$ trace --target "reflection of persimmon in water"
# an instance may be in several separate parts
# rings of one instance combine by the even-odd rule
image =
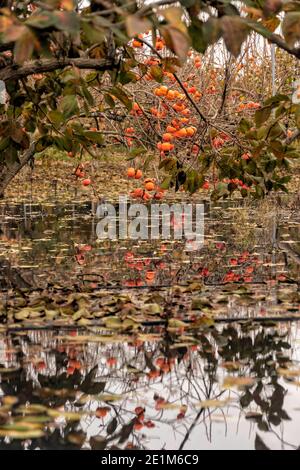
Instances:
[[[159,370],[155,369],[156,370],[151,370],[147,375],[149,379],[154,379],[160,377],[161,373]]]
[[[108,413],[110,411],[110,407],[106,406],[102,407],[99,407],[97,408],[95,413],[96,415],[96,417],[100,418],[104,418]]]
[[[112,367],[116,365],[117,363],[117,359],[114,357],[109,357],[111,358],[107,358],[106,362],[109,367]]]

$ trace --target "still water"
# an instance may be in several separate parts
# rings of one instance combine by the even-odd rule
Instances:
[[[295,449],[299,447],[300,423],[299,304],[300,228],[299,208],[235,203],[205,204],[205,229],[204,246],[194,251],[186,251],[186,240],[97,240],[94,204],[70,204],[0,205],[0,312],[2,325],[0,329],[0,448],[66,449],[70,448],[95,449]]]

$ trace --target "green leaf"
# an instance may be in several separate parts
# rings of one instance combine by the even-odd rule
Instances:
[[[92,131],[87,131],[82,134],[87,138],[87,139],[95,143],[102,144],[103,144],[104,140],[102,135],[100,132]]]
[[[48,117],[53,124],[57,126],[61,124],[62,124],[63,120],[64,122],[64,117],[62,113],[56,110],[55,110],[48,112]]]
[[[268,138],[274,140],[279,137],[283,135],[285,133],[283,128],[278,122],[270,126],[268,134]]]
[[[159,83],[161,83],[163,80],[163,70],[161,66],[157,65],[152,65],[150,68],[150,72],[153,78]]]
[[[114,108],[115,106],[115,102],[112,97],[112,96],[107,93],[104,94],[104,99],[106,103],[107,103],[110,108]]]
[[[165,190],[169,189],[172,179],[172,176],[167,176],[163,181],[161,185],[160,184],[161,189],[167,189]]]
[[[87,103],[91,106],[95,105],[94,104],[94,99],[92,95],[89,91],[85,84],[82,84],[82,92],[85,99]]]
[[[258,127],[262,126],[269,118],[271,114],[272,108],[272,106],[266,106],[259,109],[255,112],[255,117],[254,117],[257,128]]]
[[[238,126],[238,130],[244,134],[250,130],[252,126],[251,123],[244,118],[242,118]]]
[[[277,94],[267,99],[264,103],[264,105],[276,105],[283,101],[289,101],[289,97],[286,95],[281,94]]]
[[[143,147],[133,147],[135,148],[131,148],[129,152],[130,159],[132,159],[136,157],[137,156],[141,155],[145,153],[145,148]]]
[[[137,76],[134,72],[130,71],[127,72],[123,71],[119,73],[119,82],[123,85],[125,85],[129,83],[135,83],[137,80]]]
[[[214,18],[209,18],[207,22],[203,22],[197,18],[192,18],[192,22],[188,29],[189,34],[192,40],[192,45],[194,49],[201,53],[205,52],[208,46],[214,44],[221,36],[221,32],[220,23],[218,19]]]
[[[25,22],[26,25],[36,29],[46,29],[55,25],[55,20],[54,15],[50,12],[42,12],[44,13],[36,14],[32,14]]]
[[[104,43],[103,42],[105,39],[105,32],[104,28],[100,25],[95,24],[95,21],[86,21],[82,20],[81,24],[84,35],[85,43],[86,41],[91,45]]]
[[[62,100],[60,106],[63,114],[65,119],[67,119],[77,114],[78,114],[79,110],[76,96],[72,95],[67,95],[62,98]]]
[[[122,88],[118,86],[114,87],[113,87],[109,90],[109,94],[110,94],[116,97],[120,102],[124,104],[126,108],[130,111],[132,108],[132,100]]]
[[[250,28],[259,34],[268,39],[270,39],[272,35],[272,32],[265,27],[261,22],[259,24],[257,21],[246,19],[244,19],[244,23]]]

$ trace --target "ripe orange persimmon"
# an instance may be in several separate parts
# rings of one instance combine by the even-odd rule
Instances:
[[[107,359],[106,362],[109,367],[113,367],[115,364],[116,366],[117,360],[115,357],[111,357]]]
[[[130,194],[134,197],[142,197],[144,192],[145,191],[141,188],[137,188]]]
[[[139,169],[138,169],[135,174],[135,179],[140,179],[142,176],[142,171]]]
[[[157,88],[155,88],[154,93],[157,96],[166,96],[168,92],[168,88],[165,86],[161,86]]]
[[[183,112],[181,111],[185,110],[185,105],[183,103],[179,104],[181,103],[176,103],[173,105],[173,109],[178,112]]]
[[[162,137],[162,140],[165,142],[169,142],[174,139],[174,137],[172,133],[164,133]]]
[[[182,138],[187,137],[188,133],[187,135],[187,131],[186,128],[182,128],[178,130],[177,130],[175,134],[176,137]]]
[[[176,132],[176,128],[172,126],[168,125],[166,129],[167,133],[172,133]]]
[[[160,371],[158,370],[151,370],[147,375],[149,379],[153,379],[159,377],[160,375]]]
[[[176,98],[176,94],[175,91],[171,90],[168,90],[166,97],[166,99],[170,100],[171,101],[175,99]]]
[[[177,120],[179,119],[174,119],[171,121],[171,125],[177,129],[181,126],[181,123]]]
[[[155,47],[156,51],[157,49],[158,51],[163,49],[164,45],[163,41],[162,40],[158,38],[156,41]]]
[[[155,276],[155,271],[147,271],[146,276],[146,280],[150,281],[154,280]]]
[[[96,417],[100,418],[104,418],[110,410],[111,409],[107,406],[103,407],[99,407],[97,408],[95,413],[96,415]]]
[[[163,142],[161,145],[161,150],[164,151],[170,151],[174,149],[174,144],[167,142]]]
[[[127,176],[130,178],[134,178],[135,176],[135,169],[132,167],[131,167],[127,169]]]
[[[148,193],[144,193],[143,198],[146,202],[147,201],[151,199],[151,195]]]
[[[191,112],[190,110],[186,108],[187,109],[183,109],[181,112],[181,114],[183,114],[185,116],[190,116]]]
[[[161,200],[163,197],[163,193],[161,192],[156,192],[154,196],[154,199],[159,200]]]
[[[145,183],[145,186],[146,190],[151,191],[153,191],[155,187],[154,183],[151,181],[149,181]]]
[[[186,130],[188,136],[191,137],[195,134],[195,128],[193,127],[187,127]]]
[[[136,48],[141,48],[143,47],[143,43],[142,43],[139,41],[135,39],[134,39],[132,43],[132,46]]]

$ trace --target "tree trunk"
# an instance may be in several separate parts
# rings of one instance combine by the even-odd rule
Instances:
[[[11,181],[17,174],[29,161],[34,155],[35,151],[35,143],[32,143],[28,150],[26,150],[23,154],[19,156],[19,160],[15,162],[11,165],[7,166],[5,162],[0,162],[0,198],[4,198],[4,191]]]

